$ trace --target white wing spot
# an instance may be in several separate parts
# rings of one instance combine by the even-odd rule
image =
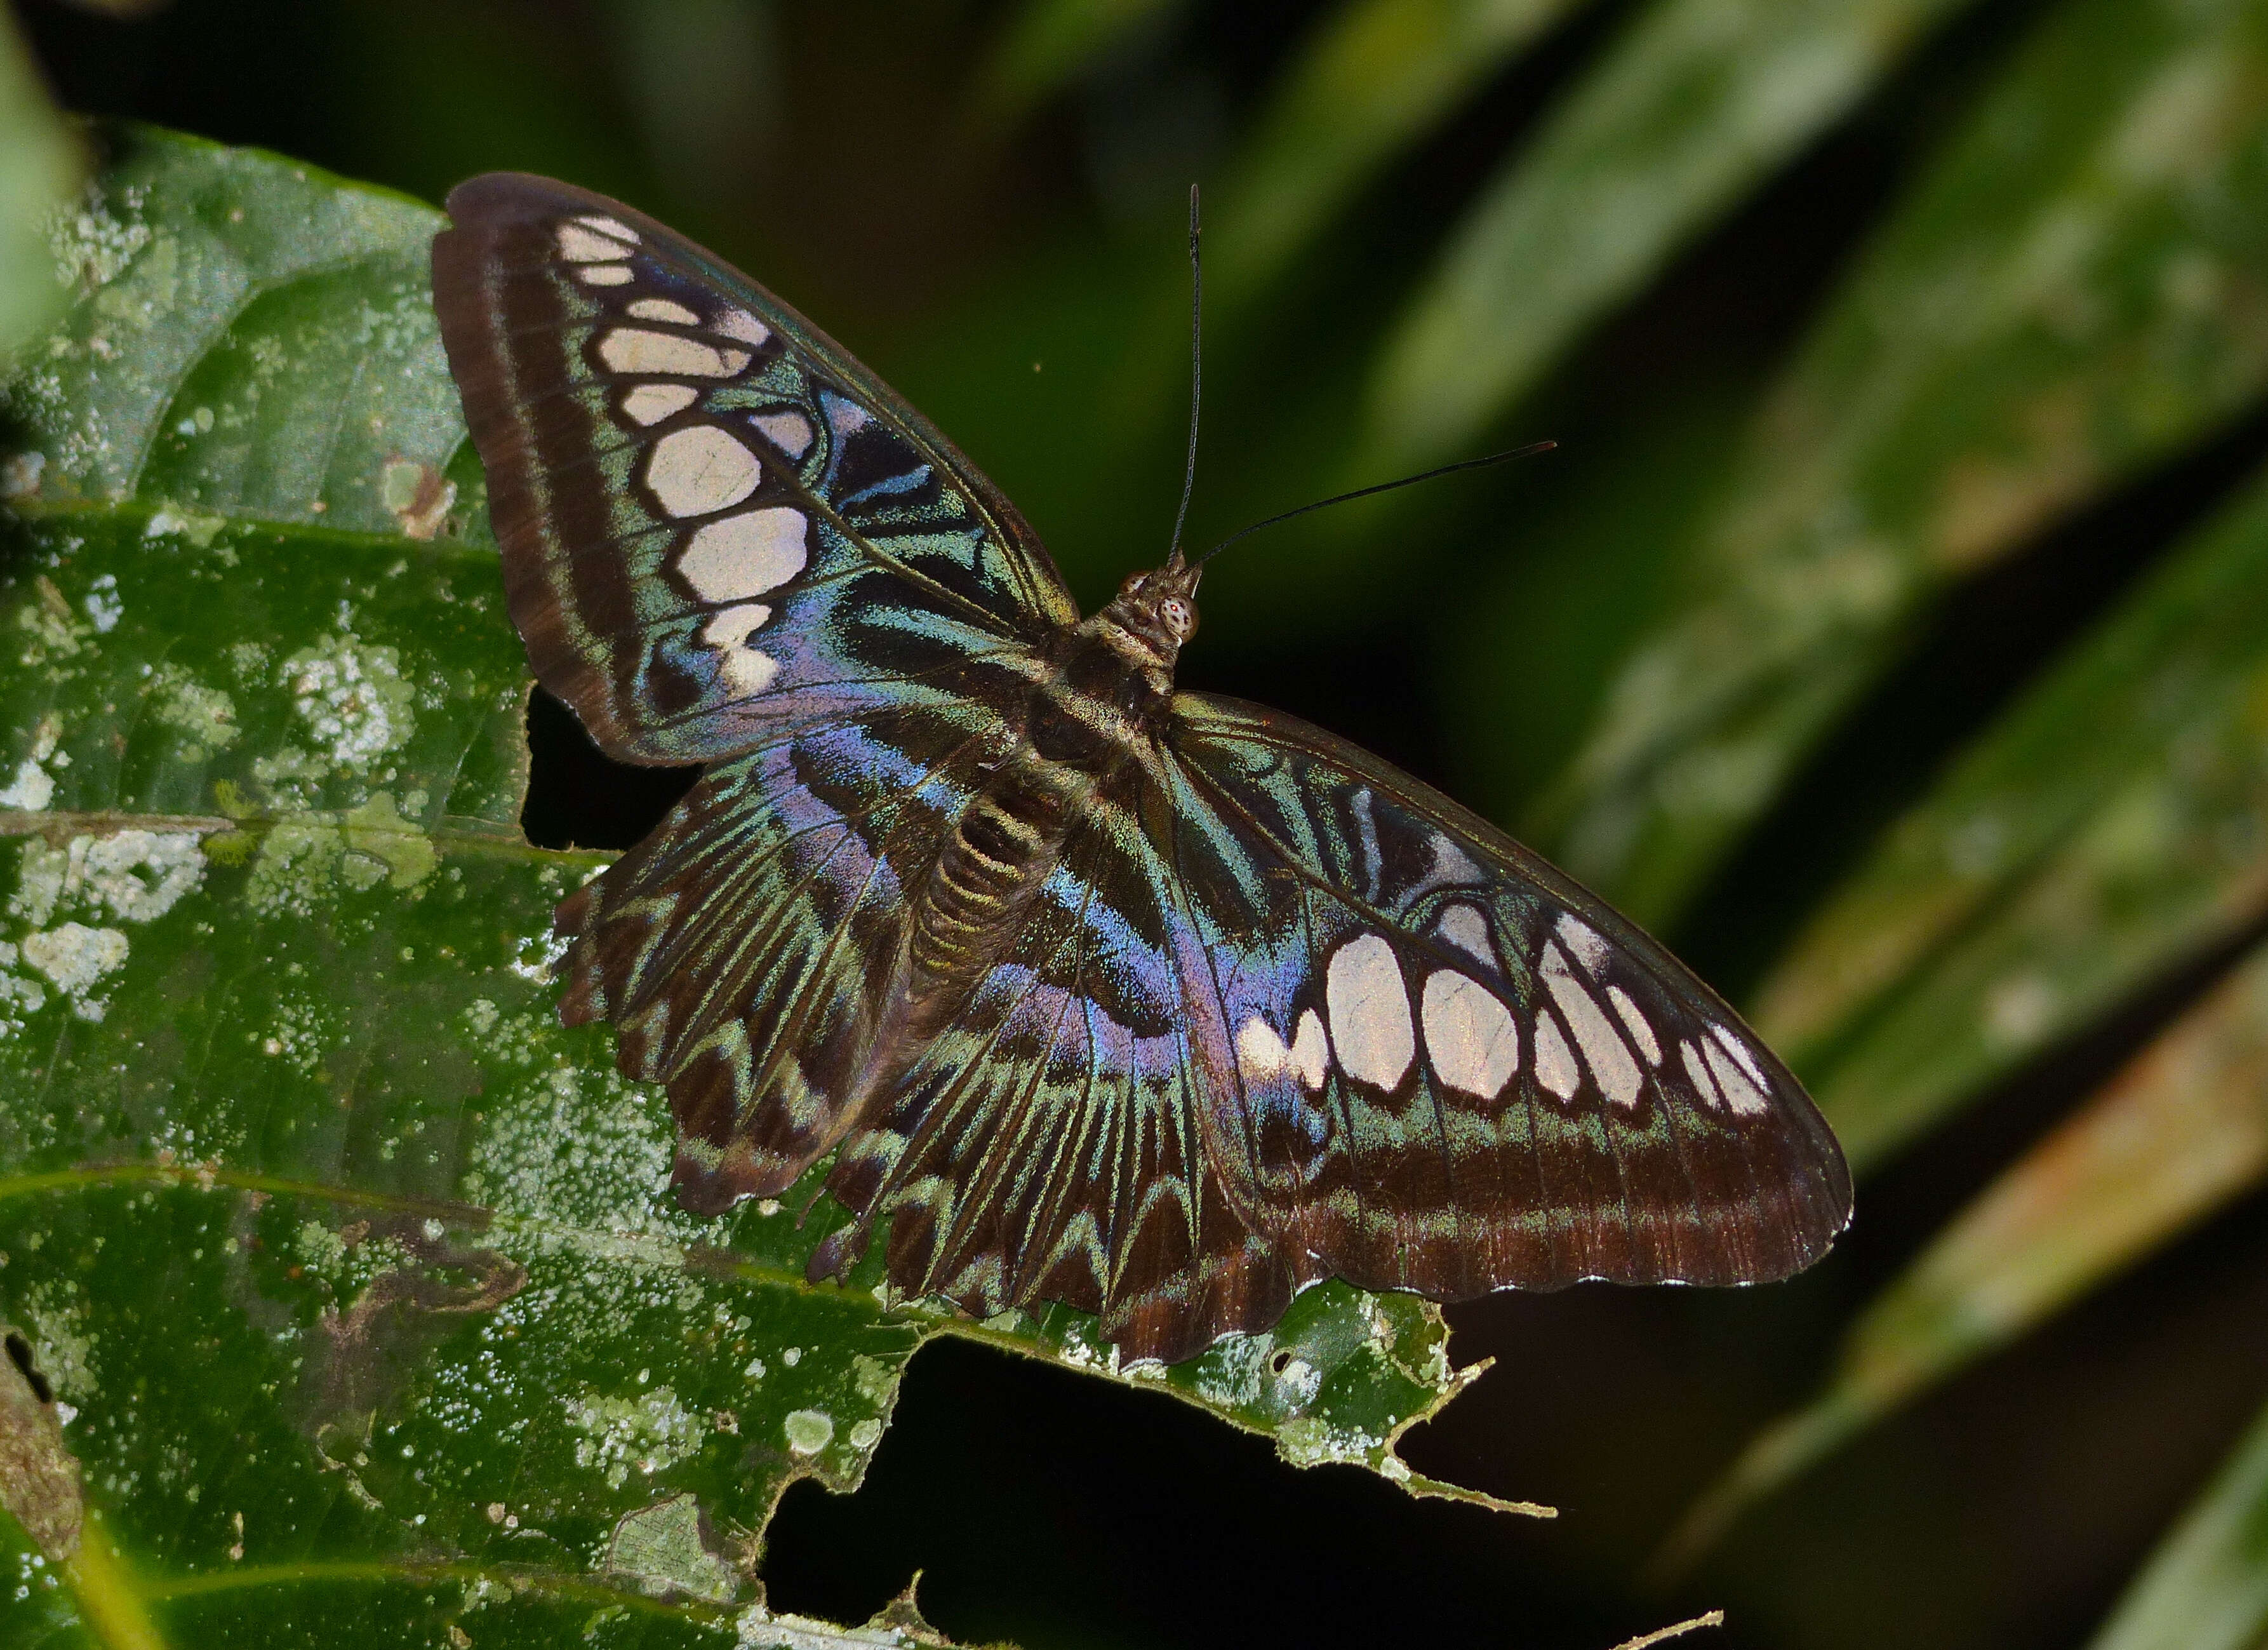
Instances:
[[[666,298],[646,298],[633,302],[627,306],[627,313],[637,319],[688,326],[698,325],[698,317],[695,312],[681,304]]]
[[[1479,909],[1469,904],[1455,903],[1445,908],[1435,925],[1435,932],[1441,939],[1486,965],[1501,970],[1501,963],[1491,941],[1486,917]]]
[[[1321,1090],[1328,1072],[1331,1051],[1322,1020],[1312,1007],[1301,1014],[1290,1051],[1289,1064],[1310,1093]]]
[[[771,617],[772,608],[761,603],[745,603],[725,608],[713,614],[700,632],[700,640],[713,648],[726,650],[743,646],[750,636]]]
[[[1430,975],[1423,991],[1422,1018],[1427,1052],[1435,1073],[1448,1086],[1484,1099],[1493,1099],[1502,1092],[1518,1067],[1518,1033],[1512,1014],[1503,1003],[1481,983],[1460,973],[1444,969]]]
[[[1769,1102],[1758,1086],[1749,1081],[1744,1072],[1713,1043],[1705,1043],[1703,1048],[1709,1065],[1732,1112],[1741,1115],[1757,1115],[1769,1110]]]
[[[750,511],[709,523],[696,531],[677,563],[678,571],[703,601],[730,602],[761,595],[789,581],[806,564],[806,517],[793,507],[777,506]]]
[[[1653,1028],[1636,1003],[1620,985],[1609,985],[1607,991],[1609,999],[1649,1065],[1659,1066],[1662,1060],[1661,1048]]]
[[[1689,1078],[1704,1104],[1713,1107],[1721,1106],[1725,1103],[1718,1091],[1699,1051],[1692,1042],[1680,1042],[1679,1050],[1682,1061]]]
[[[1712,1022],[1709,1028],[1713,1036],[1736,1061],[1759,1087],[1769,1087],[1769,1081],[1750,1051],[1744,1043],[1725,1027]]]
[[[1386,1091],[1396,1086],[1409,1069],[1415,1054],[1415,1030],[1400,968],[1389,942],[1376,934],[1362,934],[1342,946],[1333,956],[1327,971],[1326,991],[1331,1040],[1343,1069],[1352,1078]]]
[[[762,474],[755,455],[730,432],[709,424],[673,430],[656,441],[647,459],[645,479],[649,488],[667,514],[681,518],[727,509],[753,493]]]
[[[627,264],[615,262],[585,264],[577,272],[578,278],[585,284],[594,286],[614,286],[630,284],[633,274]]]
[[[757,346],[766,343],[771,336],[770,329],[752,313],[735,306],[719,310],[711,323],[711,330]]]
[[[698,391],[691,386],[669,384],[641,384],[630,390],[623,398],[622,408],[627,416],[641,426],[649,426],[685,409],[697,398]]]
[[[556,232],[556,241],[563,259],[572,262],[585,263],[622,259],[629,249],[623,239],[634,239],[625,232],[624,239],[616,239],[596,232],[585,223],[567,222],[558,225]]]
[[[1237,1034],[1236,1043],[1239,1067],[1248,1082],[1267,1081],[1280,1076],[1290,1064],[1291,1052],[1279,1035],[1260,1017],[1248,1018]]]
[[[694,339],[633,328],[618,328],[608,330],[600,340],[598,352],[604,364],[614,372],[627,374],[653,373],[727,379],[741,371],[751,358],[747,352],[735,349],[722,349]]]
[[[605,214],[583,214],[578,216],[575,222],[632,245],[639,244],[640,238],[637,232],[616,218]]]
[[[862,408],[852,402],[831,399],[827,404],[828,420],[837,437],[846,437],[863,428],[872,422],[871,416]]]
[[[810,447],[814,438],[813,426],[802,414],[792,410],[754,415],[750,421],[776,447],[791,459],[800,459]]]
[[[1563,1100],[1574,1096],[1580,1081],[1580,1072],[1556,1022],[1545,1013],[1537,1013],[1535,1042],[1536,1078],[1543,1086]]]
[[[1643,1086],[1642,1073],[1601,1007],[1575,976],[1559,947],[1547,941],[1541,973],[1548,989],[1567,1020],[1592,1073],[1602,1093],[1614,1103],[1634,1106]]]
[[[1454,841],[1438,832],[1432,838],[1434,862],[1429,880],[1436,883],[1462,884],[1476,883],[1484,880],[1484,873]]]
[[[778,661],[762,651],[744,646],[733,649],[723,655],[720,672],[728,686],[742,696],[754,696],[766,690],[778,673]]]
[[[1597,976],[1612,950],[1608,941],[1570,912],[1560,917],[1556,925],[1558,935],[1588,973]]]

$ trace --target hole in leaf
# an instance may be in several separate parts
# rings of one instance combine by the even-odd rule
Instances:
[[[1278,1350],[1269,1360],[1270,1368],[1273,1374],[1279,1376],[1283,1374],[1292,1359],[1292,1353],[1287,1350]]]
[[[47,1405],[54,1401],[51,1385],[36,1366],[30,1344],[20,1333],[11,1331],[4,1337],[7,1355],[23,1376],[40,1403]]]
[[[645,836],[690,787],[702,770],[696,767],[643,767],[615,762],[600,749],[571,710],[540,687],[530,696],[526,721],[531,776],[520,823],[529,841],[541,848],[627,849]]]

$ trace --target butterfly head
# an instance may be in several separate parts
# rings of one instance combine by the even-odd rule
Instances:
[[[1202,570],[1176,557],[1160,569],[1130,574],[1098,618],[1123,634],[1138,650],[1148,654],[1170,674],[1181,646],[1196,631],[1199,616],[1193,595]]]

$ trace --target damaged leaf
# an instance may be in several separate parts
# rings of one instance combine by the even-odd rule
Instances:
[[[932,1335],[952,1333],[1175,1396],[1275,1440],[1292,1461],[1365,1464],[1420,1492],[1481,1497],[1411,1477],[1392,1447],[1477,1372],[1453,1370],[1434,1307],[1330,1284],[1307,1293],[1272,1335],[1227,1340],[1178,1368],[1123,1368],[1088,1317],[1060,1308],[975,1323],[882,1289],[879,1254],[844,1286],[805,1283],[805,1260],[843,1216],[807,1185],[712,1221],[685,1215],[666,1192],[673,1131],[661,1097],[618,1076],[608,1032],[556,1023],[550,910],[604,858],[534,849],[520,834],[526,676],[423,284],[434,212],[271,158],[138,130],[121,133],[73,255],[81,285],[55,340],[7,393],[21,452],[0,620],[0,1302],[72,1418],[62,1435],[106,1530],[109,1581],[0,1596],[0,1640],[126,1600],[170,1643],[218,1642],[258,1620],[264,1643],[335,1643],[341,1587],[369,1640],[593,1632],[597,1643],[819,1643],[868,1632],[770,1617],[757,1573],[763,1529],[786,1485],[803,1477],[852,1490],[885,1433],[907,1360]]]

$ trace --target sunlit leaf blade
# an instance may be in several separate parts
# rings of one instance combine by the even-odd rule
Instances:
[[[53,1389],[89,1506],[121,1556],[77,1608],[122,1598],[174,1642],[434,1642],[467,1614],[548,1642],[599,1609],[621,1613],[618,1642],[683,1643],[718,1624],[767,1640],[754,1565],[776,1499],[798,1477],[855,1486],[887,1424],[907,1357],[930,1335],[952,1332],[1175,1395],[1275,1440],[1290,1460],[1364,1463],[1420,1492],[1479,1497],[1410,1477],[1393,1441],[1477,1373],[1452,1371],[1434,1307],[1329,1285],[1307,1293],[1272,1336],[1233,1338],[1175,1369],[1122,1369],[1088,1317],[1060,1309],[972,1324],[879,1289],[879,1254],[848,1287],[806,1285],[803,1263],[842,1212],[762,1202],[712,1222],[683,1215],[665,1191],[672,1130],[659,1096],[618,1078],[606,1032],[558,1027],[549,976],[550,908],[601,860],[532,848],[520,835],[526,680],[423,288],[432,211],[261,155],[128,132],[64,257],[77,296],[6,403],[18,429],[0,626],[0,1306]],[[73,1608],[44,1588],[0,1602],[0,1643],[36,1636]]]
[[[1692,604],[1641,645],[1621,674],[1586,746],[1535,822],[1566,865],[1646,921],[1671,917],[1821,729],[1881,667],[1916,607],[2104,489],[2203,436],[2257,395],[2268,374],[2268,222],[2246,206],[2268,187],[2268,14],[2242,0],[2088,0],[2052,15],[1866,257],[1769,406],[1699,548]]]
[[[1453,116],[1465,97],[1572,8],[1574,0],[1353,0],[1326,21],[1298,54],[1240,151],[1235,175],[1213,203],[1210,274],[1216,305],[1231,308],[1258,295],[1299,256],[1335,211],[1400,152]]]
[[[1019,9],[993,54],[978,89],[979,107],[989,119],[1004,120],[1017,116],[1078,78],[1143,29],[1161,25],[1183,9],[1187,0],[1029,0]]]
[[[1638,288],[1675,249],[1853,105],[1923,33],[1964,0],[1660,0],[1637,20],[1477,198],[1384,347],[1374,372],[1366,473],[1395,474],[1468,452],[1586,327]]]
[[[2036,1051],[2074,1032],[2168,968],[2238,930],[2268,905],[2268,846],[2258,824],[2268,807],[2268,478],[2264,478],[2160,570],[1993,726],[1825,907],[1771,976],[1762,994],[1757,1026],[1804,1072],[1855,1164],[1872,1162]]]
[[[82,158],[48,95],[11,14],[0,13],[0,365],[21,343],[45,327],[61,307],[64,291],[55,281],[45,239],[53,217],[80,179]]]
[[[1830,1383],[1816,1402],[1760,1435],[1718,1489],[1697,1506],[1677,1543],[1686,1551],[1713,1536],[1728,1519],[1853,1433],[1970,1363],[2004,1346],[2081,1294],[2258,1182],[2268,1168],[2268,949],[2260,950],[2160,1037],[2100,1094],[2039,1143],[1938,1234],[1920,1256],[1852,1325]]]
[[[2121,1600],[2088,1650],[2250,1650],[2268,1631],[2268,1413],[2264,1413],[2199,1499],[2175,1526]]]

